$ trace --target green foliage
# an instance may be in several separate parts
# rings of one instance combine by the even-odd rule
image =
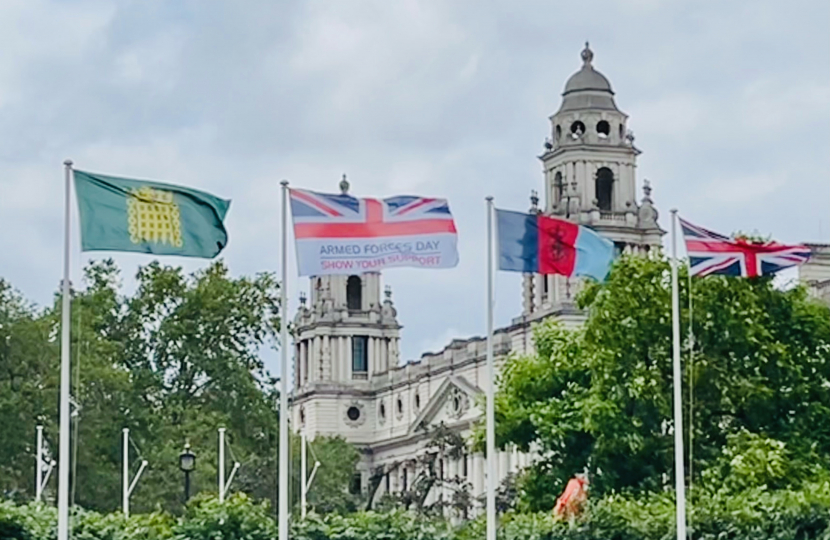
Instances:
[[[31,480],[34,467],[34,453],[35,425],[40,424],[50,425],[49,420],[57,409],[57,394],[49,391],[56,389],[58,366],[54,346],[50,341],[50,323],[40,312],[30,305],[6,282],[0,277],[0,416],[3,434],[0,438],[0,496],[21,501],[34,497],[34,487]]]
[[[389,540],[447,540],[452,539],[450,525],[440,520],[429,520],[410,512],[397,510],[383,513],[371,512],[358,513],[348,517],[336,515],[316,516],[297,524],[293,531],[292,538],[296,540],[374,540],[378,539]]]
[[[605,285],[589,285],[580,297],[580,305],[589,312],[585,326],[568,331],[549,321],[535,328],[536,356],[511,358],[504,370],[496,402],[498,444],[514,443],[524,450],[535,444],[545,456],[520,480],[521,509],[549,511],[568,478],[588,468],[593,496],[629,490],[660,491],[671,481],[673,468],[670,281],[667,261],[626,256],[617,262]],[[803,289],[775,290],[770,279],[736,279],[713,277],[692,280],[694,341],[689,337],[688,280],[681,276],[682,323],[686,361],[684,388],[688,391],[689,373],[694,384],[693,446],[695,482],[713,482],[734,468],[732,490],[765,484],[772,488],[798,486],[805,476],[805,463],[827,469],[830,465],[830,353],[830,310],[808,298]],[[688,369],[688,346],[693,345],[693,369]],[[701,474],[714,466],[722,472]],[[722,457],[725,448],[734,454]]]
[[[318,437],[309,442],[308,473],[313,468],[315,460],[321,462],[309,490],[308,497],[309,510],[321,514],[339,513],[343,514],[357,511],[362,500],[360,495],[350,493],[348,487],[356,470],[360,456],[356,448],[341,437]],[[292,452],[292,470],[297,476],[295,493],[299,494],[300,452],[300,443],[297,437]],[[299,504],[298,497],[295,497],[295,503]]]
[[[178,455],[187,439],[198,457],[193,480],[193,492],[215,490],[217,470],[217,427],[227,427],[229,448],[242,465],[233,486],[260,498],[275,498],[277,425],[275,384],[263,365],[258,351],[274,342],[280,324],[279,285],[271,274],[234,278],[220,261],[188,276],[179,268],[152,263],[139,269],[137,290],[131,295],[122,295],[119,272],[112,261],[100,261],[85,268],[84,288],[72,290],[71,330],[73,399],[79,406],[72,427],[74,457],[71,494],[75,504],[103,512],[117,509],[121,499],[121,430],[131,428],[131,461],[148,460],[149,464],[132,497],[132,511],[181,510],[182,475],[178,468]],[[48,448],[57,450],[57,406],[59,362],[60,297],[51,308],[37,311],[0,279],[0,413],[5,431],[15,437],[0,437],[0,489],[3,497],[21,501],[33,499],[35,424],[42,423]],[[45,493],[47,500],[54,498],[54,476]]]
[[[689,515],[689,528],[698,540],[825,540],[830,537],[830,481],[807,482],[801,490],[751,488],[736,494],[701,489],[693,492],[694,509]],[[235,495],[223,504],[212,498],[197,497],[177,521],[165,514],[151,514],[124,519],[120,514],[101,515],[94,512],[76,512],[70,520],[74,538],[90,540],[262,540],[275,538],[275,525],[267,502],[257,503],[244,495]],[[669,492],[641,495],[612,495],[591,501],[585,513],[572,522],[556,519],[549,513],[506,513],[500,520],[499,539],[504,540],[663,540],[674,537],[674,501]],[[291,537],[296,540],[479,540],[484,537],[485,524],[481,517],[465,523],[455,530],[445,521],[399,510],[385,513],[361,512],[347,516],[311,514],[307,520],[293,522]],[[0,538],[20,540],[54,540],[56,516],[53,508],[37,505],[16,506],[10,503],[0,503]]]
[[[189,505],[183,518],[174,529],[173,539],[177,540],[271,540],[277,535],[273,519],[269,515],[270,510],[267,501],[255,503],[244,494],[237,494],[223,503],[214,498],[200,498]]]

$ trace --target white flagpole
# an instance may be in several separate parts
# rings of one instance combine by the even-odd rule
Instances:
[[[123,440],[122,442],[123,450],[122,464],[123,468],[122,475],[122,509],[125,517],[129,517],[130,480],[129,475],[129,428],[123,428],[122,433]]]
[[[72,161],[67,159],[64,163],[65,167],[65,210],[64,233],[64,268],[62,286],[61,351],[60,384],[59,452],[58,501],[58,540],[68,540],[69,526],[69,498],[70,438],[69,434],[70,428],[70,274],[70,203],[72,172]]]
[[[219,461],[218,466],[218,476],[219,498],[219,502],[223,504],[225,497],[225,444],[224,442],[225,428],[223,427],[218,429],[219,444],[218,457]]]
[[[288,194],[288,181],[284,179],[281,183],[282,191],[282,263],[281,304],[281,337],[280,341],[281,357],[281,372],[279,423],[279,474],[278,497],[278,540],[288,540],[289,531],[288,524],[288,510],[289,506],[288,495],[289,479],[288,468],[289,464],[288,409],[288,298],[287,290],[288,286],[288,266],[287,262],[288,224],[287,206]]]
[[[493,347],[493,229],[492,223],[493,209],[493,197],[487,197],[487,290],[486,296],[487,330],[486,355],[487,380],[486,395],[486,448],[487,462],[486,525],[486,540],[496,540],[496,510],[495,506],[496,470],[494,400],[494,370]]]
[[[307,493],[308,489],[307,480],[307,440],[304,427],[301,434],[301,484],[300,488],[301,494],[301,517],[305,518],[307,514]]]
[[[36,443],[37,447],[36,464],[36,488],[35,501],[40,503],[42,494],[43,484],[42,475],[43,477],[43,426],[39,425],[36,428]]]
[[[677,217],[677,210],[672,208],[672,241],[671,273],[672,279],[672,324],[673,346],[673,374],[674,410],[675,462],[676,498],[676,514],[677,540],[686,540],[685,487],[683,436],[682,380],[680,358],[680,326],[679,303],[678,270],[676,229]]]

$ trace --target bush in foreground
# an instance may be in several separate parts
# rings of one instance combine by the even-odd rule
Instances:
[[[695,540],[830,540],[830,481],[821,480],[805,484],[801,490],[769,490],[766,485],[753,486],[741,492],[693,492],[694,510],[689,516],[689,526]],[[258,503],[239,493],[222,504],[210,497],[193,500],[183,517],[177,519],[163,513],[137,515],[126,519],[121,515],[79,511],[73,515],[73,540],[271,540],[276,537],[275,524],[268,503]],[[674,502],[671,492],[638,496],[611,495],[593,502],[582,517],[570,523],[555,519],[548,513],[509,513],[501,517],[499,540],[664,540],[674,538]],[[402,510],[387,513],[363,512],[344,516],[333,514],[322,516],[313,515],[292,525],[292,540],[479,540],[484,537],[485,527],[481,517],[454,529],[445,521],[424,518]],[[0,537],[4,540],[54,540],[56,525],[55,508],[34,504],[18,505],[0,502]]]

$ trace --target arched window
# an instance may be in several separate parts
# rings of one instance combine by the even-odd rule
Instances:
[[[553,184],[554,190],[554,200],[557,205],[562,199],[564,194],[564,187],[563,177],[561,172],[557,171],[555,175]]]
[[[347,309],[354,311],[358,311],[362,310],[362,282],[359,276],[352,275],[347,280],[347,287],[346,291],[347,299]]]
[[[604,167],[597,170],[595,189],[596,187],[596,198],[600,211],[612,211],[612,202],[613,184],[614,180],[613,173],[609,168]]]

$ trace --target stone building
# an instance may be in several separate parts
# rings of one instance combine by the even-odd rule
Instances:
[[[466,437],[482,415],[478,399],[486,385],[485,338],[455,339],[440,352],[423,354],[418,361],[400,362],[400,328],[390,289],[383,290],[379,273],[311,277],[309,299],[304,299],[295,320],[295,379],[291,414],[293,428],[312,438],[318,435],[340,435],[362,449],[360,485],[377,499],[387,492],[406,491],[419,476],[418,459],[427,450],[430,428],[442,424]],[[535,191],[531,199],[531,210],[561,217],[589,226],[614,241],[617,251],[645,253],[661,247],[664,235],[648,181],[644,181],[638,202],[636,168],[639,152],[626,114],[619,109],[609,80],[593,66],[593,53],[587,44],[581,54],[582,66],[566,83],[559,109],[550,117],[551,129],[541,156],[545,200],[541,206]],[[584,319],[572,302],[581,282],[560,276],[524,275],[522,288],[523,311],[509,326],[495,330],[494,347],[497,373],[508,354],[531,350],[530,324],[553,316],[568,325],[578,325]],[[441,459],[440,474],[468,482],[474,497],[483,496],[485,485],[485,462],[481,454],[468,451],[458,459]],[[816,295],[830,300],[830,246],[816,246],[822,255],[803,270]],[[529,464],[534,457],[509,449],[498,454],[499,480]],[[450,497],[449,493],[436,490],[429,497]]]

